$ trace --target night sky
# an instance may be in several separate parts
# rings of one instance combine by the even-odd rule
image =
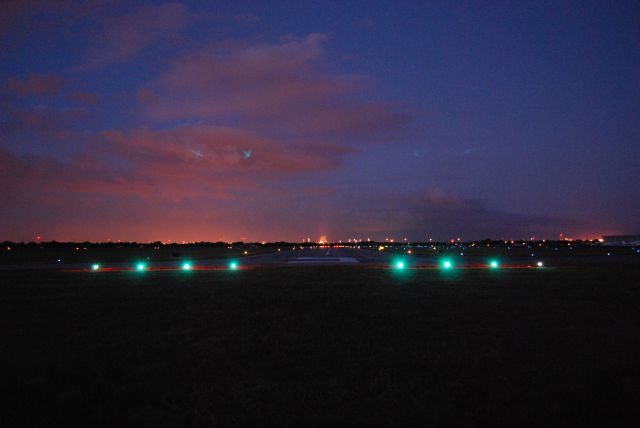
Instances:
[[[610,1],[362,1],[235,1],[159,2],[3,1],[0,31],[0,240],[31,241],[37,233],[45,240],[230,241],[329,239],[408,239],[557,238],[560,233],[580,239],[616,233],[640,233],[640,2]]]

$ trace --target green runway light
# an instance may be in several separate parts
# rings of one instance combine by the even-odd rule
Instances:
[[[492,260],[491,262],[490,260],[489,266],[492,268],[498,268],[499,266],[499,265],[498,261],[494,260]]]
[[[187,271],[192,269],[192,267],[191,263],[186,262],[182,264],[182,268],[183,270],[187,270]]]
[[[229,268],[232,270],[237,270],[238,268],[238,264],[236,262],[232,262],[229,264]]]
[[[140,272],[145,270],[146,268],[145,264],[141,263],[138,263],[136,267],[136,270]]]
[[[446,269],[451,269],[453,267],[453,263],[451,261],[447,260],[445,260],[442,264],[443,268]]]
[[[92,270],[95,271],[99,270],[100,269],[100,265],[98,264],[93,264],[92,266]]]
[[[396,262],[396,268],[399,269],[404,269],[405,265],[404,262],[400,261]]]

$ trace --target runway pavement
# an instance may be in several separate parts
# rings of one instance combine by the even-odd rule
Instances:
[[[406,251],[387,249],[380,251],[368,248],[348,247],[316,247],[288,246],[278,249],[274,248],[273,252],[264,252],[239,256],[235,258],[214,258],[189,261],[189,270],[205,270],[248,269],[266,267],[299,267],[319,265],[340,265],[366,268],[395,267],[400,260],[404,269],[441,269],[446,261],[450,262],[449,268],[458,269],[466,269],[487,268],[492,258],[486,255],[438,254],[410,254]],[[102,263],[97,270],[102,271],[135,271],[137,263],[144,263],[143,271],[163,271],[182,270],[186,260],[179,259],[169,260],[156,260],[152,258],[133,262]],[[543,261],[545,267],[558,266],[599,265],[620,263],[625,264],[639,264],[640,257],[631,255],[618,257],[566,257],[553,257]],[[91,263],[58,264],[26,263],[28,264],[0,265],[0,270],[39,270],[92,271]],[[525,268],[538,267],[537,263],[542,261],[538,258],[518,257],[507,257],[503,254],[496,255],[499,268]]]

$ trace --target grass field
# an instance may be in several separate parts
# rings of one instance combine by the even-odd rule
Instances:
[[[621,426],[633,417],[640,388],[640,269],[636,266],[454,271],[420,270],[395,271],[357,267],[318,266],[206,272],[86,273],[0,271],[0,309],[3,356],[3,426],[35,424],[48,425],[220,426],[258,424],[295,426],[360,425],[534,425],[563,424]]]

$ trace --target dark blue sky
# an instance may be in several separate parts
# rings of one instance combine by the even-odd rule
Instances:
[[[9,2],[0,24],[0,171],[2,198],[0,239],[27,240],[40,233],[44,239],[203,240],[294,240],[326,234],[331,238],[414,239],[557,237],[559,233],[580,238],[640,231],[640,2],[343,2],[110,2]]]

